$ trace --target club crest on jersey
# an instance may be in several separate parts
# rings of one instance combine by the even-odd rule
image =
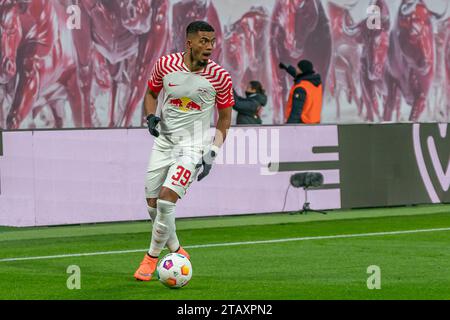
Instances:
[[[198,95],[201,100],[205,102],[213,98],[215,98],[214,97],[210,91],[209,92],[208,88],[198,88],[197,91]]]
[[[180,110],[186,112],[187,112],[191,110],[196,110],[201,111],[202,109],[200,105],[190,99],[191,98],[184,97],[180,98],[174,98],[169,100],[169,102],[172,106],[176,107]]]

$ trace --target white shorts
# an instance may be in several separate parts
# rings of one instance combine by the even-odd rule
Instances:
[[[158,198],[160,190],[162,186],[166,187],[174,191],[181,198],[185,195],[188,188],[195,179],[200,168],[195,170],[196,165],[201,161],[202,153],[190,151],[188,152],[185,151],[175,155],[172,148],[166,151],[162,151],[158,149],[153,149],[150,159],[147,174],[145,186],[146,198]]]

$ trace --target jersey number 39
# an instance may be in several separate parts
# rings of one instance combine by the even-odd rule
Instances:
[[[172,177],[173,180],[179,182],[182,186],[186,186],[191,176],[191,171],[188,170],[181,166],[177,166],[177,171]]]

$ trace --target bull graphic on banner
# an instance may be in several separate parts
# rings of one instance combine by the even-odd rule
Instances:
[[[153,64],[162,55],[184,50],[184,29],[192,20],[206,20],[216,29],[217,44],[212,58],[230,72],[237,92],[243,94],[249,80],[261,81],[266,90],[269,102],[262,114],[263,124],[282,124],[288,92],[293,83],[292,77],[278,67],[280,62],[295,66],[300,59],[311,59],[324,84],[322,123],[404,122],[450,122],[450,25],[449,0],[214,0],[0,0],[0,129],[123,127],[140,127],[144,122],[142,103]]]

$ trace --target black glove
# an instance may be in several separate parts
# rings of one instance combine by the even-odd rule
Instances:
[[[218,153],[219,148],[218,147],[213,145],[210,148],[203,156],[200,163],[196,165],[196,169],[198,169],[203,166],[203,170],[202,171],[198,176],[197,180],[200,181],[209,174],[210,171],[212,167],[213,162]]]
[[[282,69],[287,69],[288,68],[284,63],[280,62],[279,64],[279,68]]]
[[[147,123],[150,134],[156,137],[158,137],[159,136],[159,132],[156,128],[157,124],[162,120],[160,118],[152,114],[151,114],[147,116]]]
[[[281,62],[279,64],[279,68],[282,69],[286,70],[286,72],[294,78],[296,77],[297,72],[295,68],[291,65],[288,66]]]

